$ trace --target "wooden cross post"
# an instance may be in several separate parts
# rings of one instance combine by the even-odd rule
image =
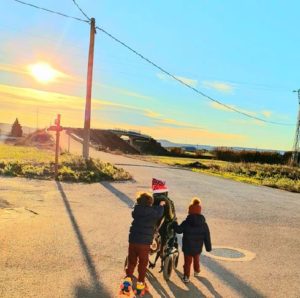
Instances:
[[[55,169],[54,174],[55,180],[57,180],[58,174],[58,165],[59,149],[60,133],[63,129],[60,124],[61,115],[59,114],[58,114],[56,119],[55,120],[55,125],[49,127],[48,130],[49,131],[56,131],[56,141],[55,158]]]

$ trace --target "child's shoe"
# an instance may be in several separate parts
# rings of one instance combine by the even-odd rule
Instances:
[[[141,297],[143,297],[148,291],[149,293],[149,290],[146,283],[141,282],[137,282],[135,293],[137,295]]]
[[[199,277],[200,275],[200,271],[198,272],[195,271],[194,274],[195,277]]]
[[[127,277],[129,276],[125,277],[120,287],[120,295],[125,295],[130,296],[132,291],[132,281],[131,277]]]
[[[189,278],[185,275],[182,277],[182,281],[185,283],[189,283],[190,282]]]

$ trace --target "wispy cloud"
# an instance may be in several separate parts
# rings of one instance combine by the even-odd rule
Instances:
[[[75,124],[79,116],[80,119],[85,105],[85,99],[81,97],[63,94],[61,93],[37,90],[32,88],[24,88],[7,85],[0,85],[0,98],[2,111],[6,109],[14,112],[15,106],[22,107],[24,115],[28,109],[34,110],[38,107],[50,111],[69,113],[71,112],[76,112],[78,116],[71,120],[73,126]],[[92,99],[92,105],[93,111],[101,110],[107,108],[117,109],[124,112],[129,111],[142,115],[151,120],[156,124],[158,123],[167,125],[187,127],[193,127],[191,124],[180,122],[174,119],[165,119],[161,114],[149,109],[145,109],[130,105],[110,101],[102,99]]]
[[[161,117],[162,115],[159,113],[149,110],[144,110],[144,115],[149,118],[157,119]]]
[[[161,125],[166,125],[172,127],[186,128],[197,129],[202,129],[202,128],[197,126],[190,123],[185,122],[176,120],[177,119],[165,118],[156,119],[158,120],[156,121]]]
[[[2,72],[15,73],[25,75],[23,74],[27,75],[28,73],[29,72],[25,69],[23,69],[19,67],[14,65],[4,64],[0,64],[0,71]]]
[[[163,125],[157,126],[151,127],[153,126],[136,126],[128,125],[125,123],[121,125],[126,129],[132,129],[141,130],[146,134],[150,135],[157,139],[166,139],[177,142],[183,143],[206,144],[225,145],[229,146],[233,146],[238,144],[242,145],[248,137],[241,134],[227,133],[217,132],[205,129],[194,129],[183,127],[175,127]]]
[[[227,106],[238,110],[249,115],[254,117],[265,118],[270,118],[274,113],[271,111],[264,110],[262,111],[254,111],[243,109],[237,106],[233,105],[227,104]],[[227,108],[226,107],[215,102],[210,102],[210,106],[215,109],[234,113],[234,111]],[[261,121],[254,119],[245,119],[240,122],[240,124],[247,124],[264,125],[263,121]]]
[[[197,126],[190,123],[185,122],[177,120],[178,119],[168,118],[164,117],[162,114],[149,110],[143,110],[143,115],[153,120],[159,125],[165,125],[175,127],[181,127],[197,129],[201,129],[201,128]]]
[[[97,82],[94,82],[93,84],[102,88],[110,89],[112,92],[127,96],[128,97],[141,99],[146,100],[152,100],[153,98],[147,95],[141,94],[141,93],[130,90],[124,88],[120,88],[118,87],[105,84]]]
[[[206,142],[210,142],[215,139],[225,141],[245,139],[243,135],[218,132],[213,131],[185,122],[170,118],[166,118],[161,114],[149,109],[144,109],[129,105],[109,101],[101,99],[92,99],[92,109],[94,113],[100,113],[98,118],[92,116],[92,123],[93,127],[101,127],[106,128],[120,126],[130,129],[131,128],[138,129],[151,135],[156,138],[170,138],[176,141]],[[41,126],[48,126],[57,113],[61,113],[62,117],[63,125],[82,127],[85,99],[75,96],[52,92],[42,91],[30,88],[24,88],[0,84],[0,92],[1,108],[0,115],[1,121],[11,123],[15,117],[19,117],[23,125],[35,126],[36,116],[36,109],[39,108],[40,122]],[[150,121],[141,122],[140,126],[129,125],[125,119],[129,117],[137,117],[138,115],[144,117]],[[111,117],[114,113],[107,115],[107,111],[112,109],[116,110],[116,115],[126,115],[126,118]]]
[[[266,118],[270,118],[273,113],[272,111],[263,111],[261,112]]]
[[[254,119],[232,119],[228,121],[234,125],[239,125],[252,127],[253,126],[258,126],[262,127],[266,126],[266,124],[265,122]]]
[[[92,85],[98,86],[109,89],[113,92],[119,94],[123,95],[128,97],[141,99],[146,100],[150,100],[154,99],[149,96],[130,90],[113,86],[108,85],[94,81]],[[15,74],[24,75],[32,77],[32,73],[31,70],[34,65],[32,64],[26,65],[22,65],[2,64],[0,62],[0,72],[15,73]],[[86,80],[82,78],[71,75],[56,69],[52,69],[55,73],[56,78],[56,83],[69,84],[79,84],[85,86]]]
[[[237,110],[238,110],[251,116],[255,117],[266,118],[270,118],[273,113],[272,111],[254,111],[243,109],[237,106],[229,104],[226,105]],[[215,109],[234,113],[234,111],[227,108],[226,107],[215,102],[211,102],[210,105],[211,107]],[[254,120],[260,123],[263,121]]]
[[[226,105],[232,108],[236,109],[244,113],[248,114],[252,116],[258,116],[259,114],[259,112],[256,112],[248,110],[242,109],[236,106],[231,104],[228,104]],[[229,112],[234,112],[233,110],[229,109],[224,106],[219,104],[216,102],[210,102],[210,106],[215,109],[224,111]]]
[[[233,93],[234,89],[235,89],[235,85],[231,84],[231,83],[216,81],[202,81],[201,84],[204,87],[209,89],[213,89],[219,91],[219,92],[228,93]]]
[[[189,85],[193,87],[196,87],[198,83],[199,82],[195,79],[193,79],[181,76],[175,76],[176,78]],[[163,73],[157,73],[156,75],[160,80],[169,81],[174,81],[174,79],[167,75]]]

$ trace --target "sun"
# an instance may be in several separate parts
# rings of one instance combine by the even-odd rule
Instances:
[[[59,72],[54,69],[53,67],[48,64],[43,62],[40,62],[35,64],[29,65],[29,70],[31,75],[38,81],[42,83],[48,83],[53,81],[59,76]]]

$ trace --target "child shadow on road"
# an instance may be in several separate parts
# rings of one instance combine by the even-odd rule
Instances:
[[[169,288],[170,288],[173,293],[175,297],[193,297],[206,298],[206,296],[202,293],[200,289],[195,286],[192,282],[186,283],[181,282],[189,289],[187,290],[185,290],[179,287],[173,282],[170,280],[168,283]],[[175,272],[180,280],[181,280],[182,276],[182,273],[177,270],[175,270]]]
[[[212,284],[206,277],[200,276],[198,277],[194,277],[198,280],[208,289],[215,298],[222,298],[222,297],[215,289]]]
[[[156,291],[159,296],[160,297],[164,298],[179,297],[206,297],[195,285],[191,283],[185,284],[188,289],[189,290],[186,290],[182,288],[177,285],[170,279],[167,283],[167,284],[173,295],[171,297],[164,288],[153,274],[148,269],[147,273],[147,277],[148,281]],[[176,269],[176,273],[180,279],[182,274],[178,271]]]
[[[151,271],[147,270],[146,277],[148,281],[156,291],[159,296],[159,297],[166,298],[172,298],[169,295],[157,279],[153,274]]]

